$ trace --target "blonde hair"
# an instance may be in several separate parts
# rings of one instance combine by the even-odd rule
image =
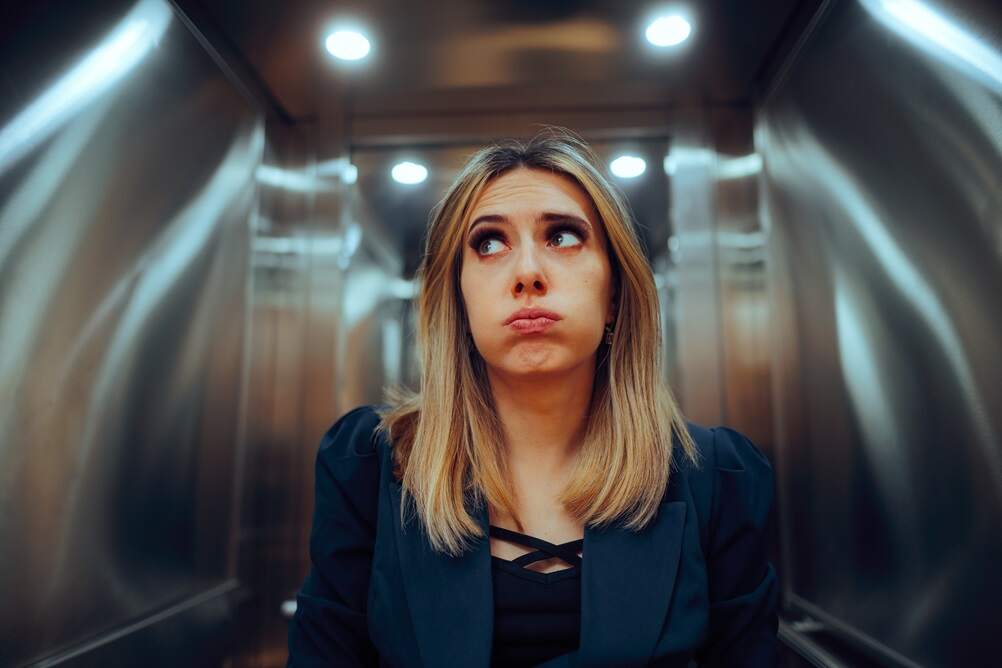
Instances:
[[[421,359],[419,392],[388,388],[389,406],[381,409],[379,431],[386,432],[393,445],[395,475],[403,486],[401,516],[410,497],[434,550],[457,556],[485,533],[469,511],[471,504],[486,502],[514,517],[520,531],[525,531],[516,512],[504,454],[503,430],[493,402],[485,365],[470,336],[459,281],[463,250],[462,241],[472,207],[489,181],[516,167],[543,169],[570,177],[589,195],[605,229],[617,305],[613,344],[600,344],[584,439],[570,481],[559,498],[572,518],[598,528],[620,520],[627,529],[640,530],[654,518],[669,481],[674,452],[673,437],[690,460],[696,462],[696,449],[672,393],[661,375],[662,342],[658,299],[654,278],[623,198],[601,173],[595,153],[582,140],[565,129],[549,128],[527,142],[508,140],[485,147],[472,156],[431,214],[424,255],[418,270],[417,339]]]

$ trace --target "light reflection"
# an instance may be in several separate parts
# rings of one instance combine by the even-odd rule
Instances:
[[[340,236],[308,237],[298,236],[284,237],[275,237],[259,236],[254,239],[252,244],[255,254],[285,255],[304,255],[308,253],[316,255],[336,255],[342,252],[344,243]]]
[[[949,62],[987,82],[997,91],[1002,92],[1002,57],[999,52],[966,30],[923,3],[913,0],[862,0],[862,4],[872,15],[894,31],[911,41],[935,57]]]
[[[89,385],[75,456],[82,470],[93,468],[88,462],[114,427],[105,414],[109,409],[123,405],[130,384],[126,380],[134,376],[141,347],[149,340],[149,329],[157,324],[154,314],[163,307],[179,284],[192,275],[192,270],[218,247],[222,228],[228,222],[226,212],[248,208],[253,196],[253,175],[264,149],[264,127],[259,122],[245,137],[234,143],[199,193],[164,226],[157,238],[133,264],[119,274],[99,305],[93,310],[68,354],[62,374],[64,378],[72,377],[72,368],[84,359],[89,341],[101,334],[107,337],[107,344],[94,368],[93,380]],[[74,533],[68,529],[80,519],[73,513],[63,513],[54,534],[60,538],[53,557],[60,573],[74,556],[70,551]],[[75,504],[86,484],[86,476],[74,476],[65,496]],[[40,597],[45,605],[50,605],[57,581],[53,579],[49,589]],[[110,333],[102,318],[115,314]]]
[[[255,172],[255,177],[258,183],[295,192],[316,192],[328,190],[328,186],[307,170],[299,170],[287,169],[271,165],[263,164],[258,166]]]
[[[358,170],[356,166],[349,163],[344,168],[342,172],[342,179],[344,183],[350,185],[356,183],[358,175]]]
[[[716,234],[718,245],[722,247],[743,250],[759,249],[765,247],[765,236],[762,231],[742,232],[718,230]]]
[[[28,174],[0,208],[0,267],[6,266],[10,255],[21,241],[41,219],[41,215],[47,205],[51,204],[54,194],[76,163],[102,119],[107,102],[102,100],[48,145],[39,159],[33,163]]]
[[[663,166],[666,174],[670,176],[674,175],[682,168],[712,168],[715,177],[719,179],[735,179],[748,177],[758,174],[763,169],[763,162],[761,156],[757,153],[752,153],[744,156],[732,157],[717,154],[714,150],[705,148],[680,146],[672,148],[668,155],[664,159]]]
[[[353,257],[360,247],[362,239],[362,230],[361,226],[354,222],[350,222],[345,225],[341,252],[337,259],[337,264],[340,269],[347,270],[351,264]]]
[[[707,167],[712,164],[715,158],[715,152],[705,148],[699,148],[679,146],[673,147],[664,160],[663,166],[666,174],[673,175],[683,168],[702,167]]]
[[[351,163],[347,158],[341,157],[316,163],[316,174],[321,177],[337,177],[344,183],[349,185],[353,184],[357,181],[358,173],[357,167]]]
[[[381,303],[389,298],[409,298],[413,293],[411,282],[387,274],[385,270],[375,265],[361,264],[352,268],[345,278],[344,300],[342,312],[343,325],[346,330],[352,329]]]
[[[836,336],[839,362],[860,430],[865,434],[865,454],[876,463],[870,469],[879,480],[877,487],[883,499],[882,507],[890,509],[898,521],[892,527],[897,545],[904,549],[913,544],[920,531],[912,507],[912,485],[915,479],[906,447],[917,435],[909,433],[912,429],[906,407],[901,405],[902,398],[894,393],[889,380],[899,378],[902,360],[888,350],[881,350],[880,342],[892,340],[892,336],[883,325],[880,309],[864,282],[855,277],[853,271],[836,266],[833,273]]]
[[[161,0],[141,0],[94,50],[0,130],[0,174],[60,127],[72,115],[80,113],[82,107],[97,99],[139,63],[159,41],[169,25],[172,13],[169,5]]]
[[[922,321],[944,356],[955,378],[969,421],[974,427],[996,499],[1002,501],[1002,455],[996,447],[997,436],[988,418],[988,408],[976,381],[972,363],[968,358],[960,335],[946,307],[936,292],[889,231],[885,222],[855,177],[841,166],[814,136],[804,130],[789,138],[788,163],[783,169],[790,172],[789,182],[794,183],[802,180],[801,174],[810,173],[820,182],[825,184],[825,193],[830,193],[827,203],[833,212],[840,212],[845,221],[858,233],[892,286]]]
[[[403,363],[404,338],[401,321],[395,318],[385,318],[382,323],[382,341],[383,375],[384,383],[395,384],[399,382]]]
[[[716,176],[720,179],[735,179],[748,177],[757,174],[761,171],[763,164],[761,156],[757,153],[753,153],[748,155],[734,158],[719,158],[716,170]]]
[[[295,192],[306,193],[317,193],[333,191],[335,187],[332,177],[346,185],[354,184],[357,179],[357,167],[344,159],[338,159],[319,163],[314,167],[309,167],[296,169],[264,164],[260,165],[256,171],[255,176],[258,183]]]

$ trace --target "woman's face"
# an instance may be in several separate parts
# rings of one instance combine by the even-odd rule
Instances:
[[[560,373],[592,361],[604,334],[604,326],[614,320],[613,287],[604,231],[588,194],[570,177],[532,168],[516,168],[491,181],[474,204],[465,237],[460,284],[475,346],[492,372],[501,374]],[[512,321],[521,309],[545,309],[556,318],[534,318],[531,313]]]

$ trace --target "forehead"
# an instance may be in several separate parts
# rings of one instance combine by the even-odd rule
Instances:
[[[579,215],[594,223],[598,220],[591,198],[577,182],[569,176],[540,169],[519,167],[490,180],[472,207],[473,218],[485,214],[504,214],[510,216],[518,216],[520,212],[531,214],[545,210]]]

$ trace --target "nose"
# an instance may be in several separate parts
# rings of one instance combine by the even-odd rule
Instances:
[[[531,285],[532,287],[532,291],[541,294],[545,294],[545,287],[543,282],[537,279],[532,281]],[[517,296],[522,294],[527,288],[529,284],[518,281],[515,286],[514,294]]]
[[[531,249],[523,248],[516,266],[513,284],[513,296],[520,296],[527,291],[534,294],[545,295],[547,288],[547,284],[534,253]]]

